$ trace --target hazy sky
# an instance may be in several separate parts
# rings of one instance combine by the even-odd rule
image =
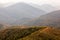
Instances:
[[[59,6],[60,8],[60,0],[0,0],[0,4],[1,6],[4,5],[8,5],[13,4],[19,2],[24,2],[32,4],[30,3],[32,3],[40,5],[41,4],[50,4],[54,6]]]

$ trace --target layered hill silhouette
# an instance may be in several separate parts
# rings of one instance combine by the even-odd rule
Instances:
[[[43,10],[36,8],[26,3],[17,3],[17,4],[12,5],[5,8],[0,8],[0,18],[1,19],[0,22],[7,23],[7,24],[15,24],[16,25],[16,24],[21,24],[27,20],[29,20],[32,18],[45,14],[47,12],[43,11]],[[26,20],[25,19],[26,18]],[[15,24],[15,23],[17,23]],[[42,14],[41,13],[42,13]],[[7,20],[8,19],[8,20]]]
[[[31,5],[37,8],[41,9],[47,12],[48,13],[54,11],[59,9],[55,9],[57,8],[53,6],[48,4],[39,5],[35,4],[33,4]]]
[[[57,26],[55,27],[60,27],[60,10],[56,11],[55,11],[45,15],[39,17],[35,19],[33,19],[30,21],[26,23],[26,25],[33,26],[33,25],[38,26],[55,26],[53,27]]]
[[[20,2],[22,3],[17,3],[13,5],[3,8],[0,8],[0,22],[2,23],[14,25],[21,25],[34,18],[38,17],[42,15],[47,14],[46,12],[51,11],[55,9],[52,5],[45,4],[38,7],[35,7],[35,6],[39,6],[35,4],[36,5],[34,6],[34,3],[33,5],[31,5],[26,3]],[[7,21],[7,19],[8,19],[8,20]]]

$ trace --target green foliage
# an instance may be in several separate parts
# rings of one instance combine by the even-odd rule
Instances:
[[[52,27],[41,27],[31,26],[33,27],[24,28],[20,29],[22,28],[16,28],[18,27],[6,29],[0,31],[0,40],[60,40],[60,30]]]
[[[32,28],[28,28],[22,29],[18,28],[14,28],[10,29],[12,28],[3,30],[0,32],[0,40],[16,40],[24,37],[40,29],[41,28],[33,27]]]
[[[47,29],[39,30],[23,38],[19,39],[20,40],[60,40],[60,30],[52,28],[45,28]]]

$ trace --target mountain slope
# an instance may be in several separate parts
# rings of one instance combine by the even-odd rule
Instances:
[[[23,17],[35,17],[36,15],[40,15],[44,14],[46,12],[40,9],[38,9],[28,4],[24,3],[18,3],[16,4],[15,4],[4,9],[9,10],[9,12],[12,14],[9,14],[13,16],[12,13],[16,15],[17,17],[17,15],[21,17],[23,14]],[[11,11],[12,12],[10,12],[10,11]],[[42,13],[43,14],[41,14],[41,13]]]
[[[47,13],[57,10],[56,7],[53,6],[48,4],[39,5],[35,4],[30,4],[35,7],[43,10],[47,12]]]
[[[52,27],[35,27],[31,26],[33,27],[26,28],[14,27],[16,28],[11,28],[0,30],[0,40],[60,40],[60,29],[59,29]]]
[[[29,21],[31,17],[32,18],[37,17],[41,15],[43,15],[44,13],[46,12],[40,9],[38,9],[28,4],[24,3],[19,3],[12,5],[5,8],[1,8],[0,11],[0,18],[1,20],[0,21],[3,22],[7,23],[8,25],[9,23],[12,24],[10,23],[15,24],[13,23],[19,24],[23,24],[18,22],[21,22],[26,21],[24,20],[20,20],[24,18],[25,19],[26,18],[30,18],[28,19]],[[8,20],[7,21],[7,19],[8,19]],[[20,21],[18,21],[18,20],[19,20]],[[41,13],[42,13],[42,14],[41,14]],[[37,15],[38,15],[38,16],[37,16]]]
[[[42,30],[37,31],[33,33],[32,34],[25,37],[19,40],[60,40],[60,29],[52,28],[48,27]]]
[[[28,35],[29,35],[34,32],[38,30],[40,30],[46,27],[40,27],[42,28],[38,27],[33,27],[29,28],[31,27],[27,28],[20,28],[16,26],[16,28],[11,28],[0,30],[0,40],[17,40],[21,38],[26,37]]]
[[[55,11],[45,15],[41,16],[38,18],[34,19],[29,22],[26,23],[26,25],[33,26],[31,25],[40,26],[55,26],[60,27],[60,10],[56,11]]]

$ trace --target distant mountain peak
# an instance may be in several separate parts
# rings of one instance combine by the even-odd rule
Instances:
[[[42,9],[46,11],[47,12],[51,12],[56,10],[57,9],[53,6],[48,4],[44,4],[40,6],[41,8]]]
[[[24,22],[25,23],[26,22],[25,19],[28,18],[30,18],[28,19],[29,21],[31,17],[32,18],[34,18],[42,15],[46,13],[46,12],[40,9],[36,8],[35,7],[30,5],[31,4],[23,3],[17,3],[15,4],[2,9],[0,9],[0,12],[1,16],[0,17],[1,21],[0,19],[1,22],[5,22],[9,24],[14,24],[12,23],[18,24],[22,24]],[[23,19],[24,19],[24,20],[23,21]],[[18,22],[18,20],[19,20],[19,21]],[[17,22],[16,23],[16,21],[17,21]]]
[[[43,10],[47,12],[47,13],[50,12],[57,10],[55,9],[57,8],[49,4],[44,4],[40,5],[34,4],[30,4],[35,7]]]

